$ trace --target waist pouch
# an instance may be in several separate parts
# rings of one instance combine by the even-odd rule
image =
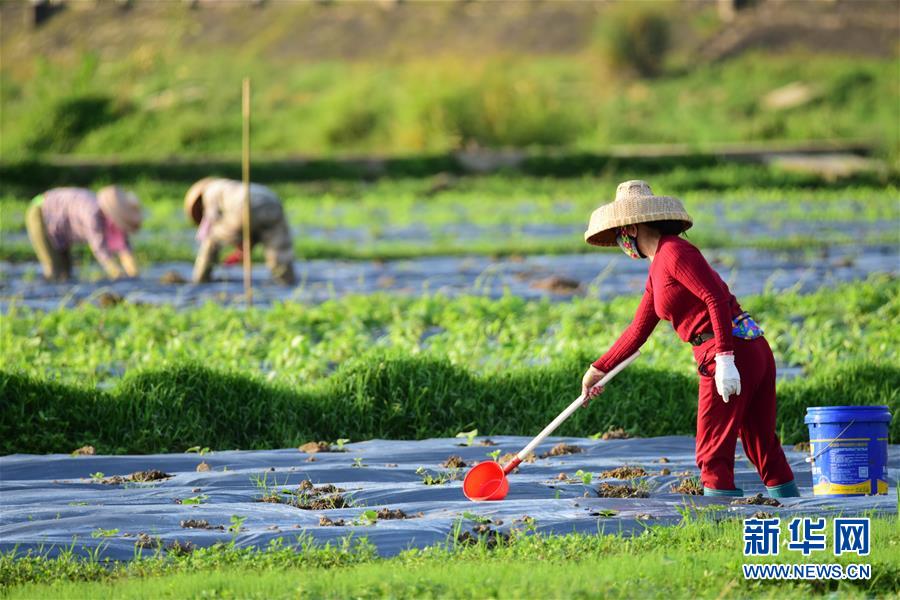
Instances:
[[[733,319],[733,328],[732,333],[734,337],[747,340],[755,339],[764,335],[764,331],[759,326],[747,312],[744,312]]]

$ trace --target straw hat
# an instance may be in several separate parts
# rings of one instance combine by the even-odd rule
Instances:
[[[585,241],[590,244],[600,246],[614,246],[618,228],[628,225],[656,221],[669,220],[682,221],[684,231],[692,226],[693,221],[678,198],[663,196],[655,196],[647,182],[639,180],[629,180],[618,185],[615,200],[598,208],[592,213],[588,228],[584,235]]]
[[[205,177],[194,183],[189,189],[185,196],[184,203],[184,210],[188,219],[199,225],[201,221],[203,213],[202,196],[209,184],[213,182],[215,178],[211,177]]]
[[[100,189],[97,194],[99,206],[104,215],[113,221],[123,232],[132,233],[140,228],[142,221],[142,214],[140,202],[136,195],[131,192],[117,186],[107,186]]]

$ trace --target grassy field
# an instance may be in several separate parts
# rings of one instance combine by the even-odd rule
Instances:
[[[343,152],[413,153],[442,151],[466,146],[603,148],[610,144],[679,143],[700,146],[714,142],[850,138],[880,141],[886,154],[896,154],[896,141],[888,132],[897,125],[897,59],[847,58],[794,52],[782,55],[750,55],[655,80],[623,81],[611,76],[589,58],[494,59],[477,63],[445,59],[387,65],[320,63],[285,69],[285,64],[239,61],[221,56],[177,56],[136,67],[134,57],[101,61],[97,55],[85,55],[78,66],[59,66],[45,60],[30,80],[4,79],[2,91],[4,136],[0,148],[7,161],[48,153],[161,159],[171,155],[237,154],[240,147],[240,80],[244,73],[255,74],[254,148],[261,154],[331,154]],[[762,99],[769,92],[796,81],[814,81],[821,91],[816,100],[789,110],[767,110]],[[234,82],[231,90],[221,82]]]
[[[237,155],[240,148],[240,80],[250,73],[254,88],[254,149],[262,155],[366,153],[415,154],[469,147],[560,147],[597,150],[612,144],[675,143],[699,146],[715,142],[850,138],[872,140],[889,156],[897,156],[897,54],[884,49],[879,53],[825,54],[819,43],[790,34],[795,42],[773,52],[751,51],[720,61],[711,60],[696,48],[723,28],[712,8],[660,2],[610,7],[576,3],[551,6],[495,7],[491,3],[403,6],[387,12],[376,7],[283,3],[253,11],[245,7],[193,11],[179,3],[137,2],[125,13],[110,5],[63,12],[35,31],[10,31],[0,46],[4,54],[0,151],[6,161],[51,154],[165,159],[171,156]],[[649,54],[656,77],[635,77],[628,59],[647,33],[634,16],[651,13],[661,17],[672,48]],[[807,98],[794,106],[774,107],[766,95],[796,82],[806,86]],[[875,20],[891,16],[883,7],[869,14]]]
[[[485,177],[457,177],[445,175],[428,178],[385,179],[374,182],[333,181],[271,184],[285,201],[289,221],[296,232],[295,245],[298,256],[308,258],[404,258],[430,255],[571,253],[596,251],[584,243],[580,234],[594,208],[613,198],[619,178],[646,177],[659,193],[680,195],[696,222],[688,236],[702,248],[737,247],[801,248],[860,242],[851,232],[842,229],[842,225],[873,225],[900,220],[898,189],[893,185],[828,183],[799,175],[781,174],[759,166],[733,165],[693,169],[679,168],[653,174],[627,173],[571,178],[551,178],[504,175]],[[137,254],[145,262],[193,260],[195,246],[191,229],[183,214],[181,200],[189,183],[141,179],[128,183],[146,203],[144,232],[134,241]],[[0,260],[35,260],[24,231],[24,213],[31,195],[43,190],[4,186],[0,200]],[[866,236],[866,243],[900,243],[896,227]],[[571,228],[573,232],[534,236],[523,229],[545,226]],[[732,234],[747,220],[764,222],[765,227],[748,235]],[[794,229],[794,225],[821,223],[815,234]]]
[[[288,304],[248,311],[212,305],[181,312],[172,308],[122,305],[107,309],[86,305],[78,309],[43,312],[11,307],[2,330],[2,414],[0,420],[0,452],[67,452],[88,443],[107,453],[177,451],[199,444],[216,449],[289,447],[313,439],[419,438],[451,435],[476,427],[485,434],[528,433],[549,421],[566,399],[577,396],[580,377],[588,362],[604,351],[631,319],[637,298],[622,298],[609,302],[578,298],[569,303],[529,302],[514,297],[408,298],[375,295],[340,299],[315,306]],[[787,443],[803,439],[805,407],[825,403],[889,405],[900,409],[897,329],[883,326],[898,319],[900,282],[883,276],[808,295],[773,293],[742,300],[763,325],[780,363],[803,367],[803,377],[779,383],[779,427]],[[562,435],[586,435],[620,426],[642,436],[692,433],[696,414],[696,373],[691,354],[663,323],[644,347],[644,356],[607,392],[602,409],[579,411],[561,430]],[[900,435],[900,420],[893,421],[892,437]]]
[[[900,532],[896,517],[872,519],[872,554],[865,558],[821,552],[807,557],[783,548],[779,556],[764,559],[743,557],[741,522],[735,519],[718,520],[712,510],[677,527],[650,527],[638,537],[568,535],[564,536],[515,535],[510,542],[491,548],[484,541],[474,546],[455,545],[407,551],[394,558],[381,559],[362,541],[340,547],[304,547],[300,553],[290,544],[277,545],[261,551],[223,546],[197,550],[186,556],[157,556],[112,565],[68,555],[58,559],[0,555],[0,596],[11,599],[43,597],[66,598],[100,597],[117,598],[344,598],[503,598],[688,597],[719,598],[724,596],[798,598],[839,595],[846,598],[895,597],[900,583]],[[873,577],[869,580],[773,582],[744,580],[740,565],[766,562],[835,564],[870,563]],[[781,537],[787,539],[786,519]]]

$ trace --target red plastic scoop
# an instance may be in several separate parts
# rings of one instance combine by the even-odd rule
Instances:
[[[473,501],[495,501],[505,499],[509,489],[509,483],[506,476],[516,468],[536,447],[581,406],[584,400],[584,394],[575,400],[543,430],[503,468],[498,462],[492,461],[479,463],[468,472],[463,483],[463,490],[466,497]],[[640,352],[635,352],[605,375],[594,387],[604,387],[610,380],[639,356]]]

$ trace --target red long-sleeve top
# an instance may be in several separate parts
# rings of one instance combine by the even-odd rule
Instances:
[[[733,351],[732,319],[743,311],[723,280],[710,266],[698,249],[686,240],[677,236],[665,235],[660,238],[656,253],[650,265],[646,288],[633,321],[608,351],[593,364],[599,370],[607,372],[642,346],[661,319],[670,321],[680,339],[688,341],[700,333],[714,333],[716,353]]]

